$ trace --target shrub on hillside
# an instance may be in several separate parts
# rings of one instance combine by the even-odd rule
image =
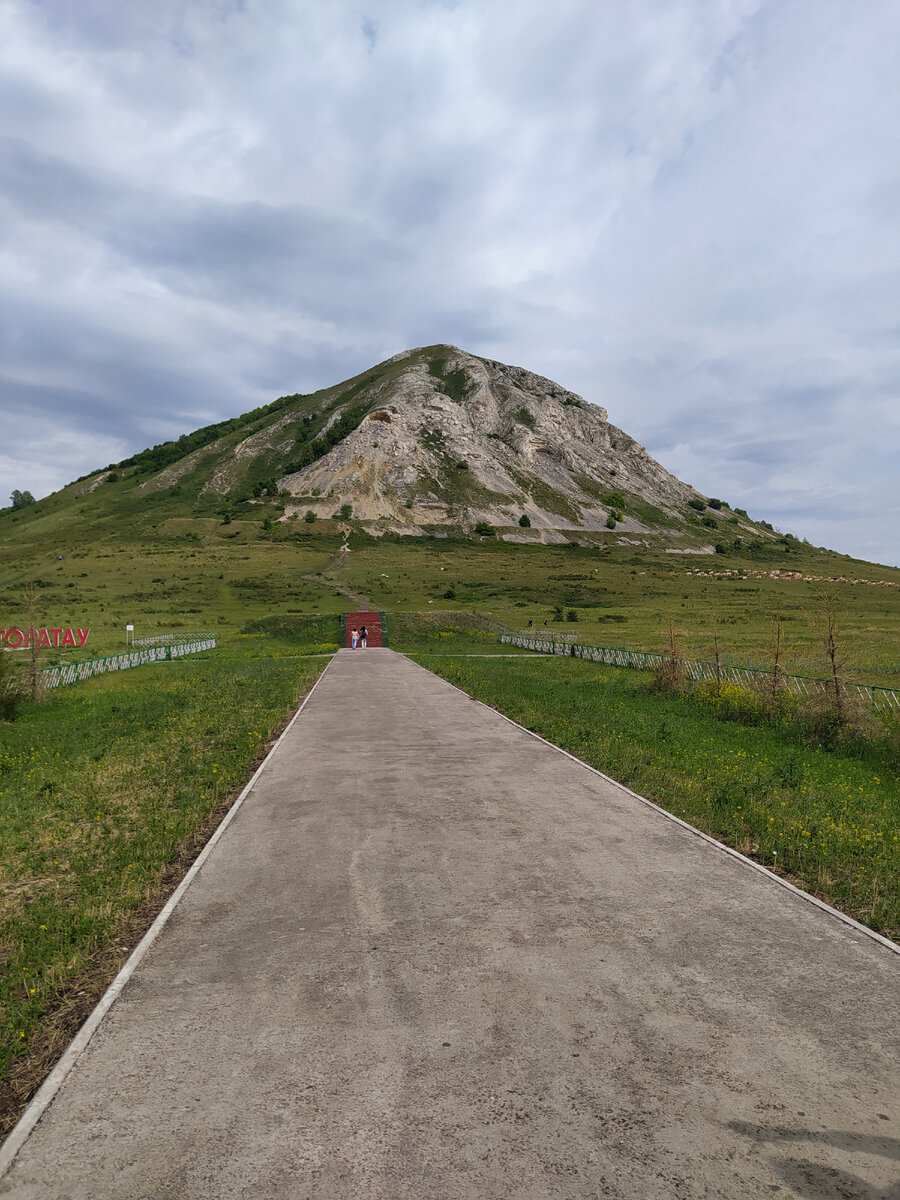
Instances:
[[[648,693],[671,693],[683,690],[685,679],[685,674],[681,651],[681,633],[676,628],[673,620],[669,617],[667,625],[667,649],[653,668],[651,678],[645,688]]]
[[[14,721],[25,698],[25,691],[23,675],[18,666],[13,660],[12,655],[7,652],[0,652],[0,719],[7,721]]]
[[[531,526],[530,520],[526,514],[522,514],[520,518],[518,523],[520,527],[527,528]]]
[[[705,502],[699,499],[690,499],[688,502],[688,506],[700,512],[704,511],[707,506]]]

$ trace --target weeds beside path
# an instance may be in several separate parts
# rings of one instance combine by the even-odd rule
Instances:
[[[638,674],[572,659],[452,659],[421,653],[413,656],[431,670],[724,843],[748,855],[887,936],[900,937],[900,787],[896,760],[887,744],[826,749],[802,743],[794,730],[771,724],[748,726],[723,718],[684,695],[650,695]]]
[[[27,708],[15,723],[0,728],[0,946],[4,972],[0,985],[0,1137],[7,1131],[218,824],[236,794],[326,662],[251,637],[197,658],[147,667],[126,676],[101,677]]]

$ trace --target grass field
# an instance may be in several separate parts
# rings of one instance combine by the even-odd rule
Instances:
[[[432,606],[453,614],[480,614],[511,628],[571,632],[587,643],[653,650],[665,648],[670,617],[677,628],[685,657],[710,658],[716,632],[727,659],[734,664],[766,667],[772,617],[781,612],[788,669],[800,674],[820,674],[824,665],[816,625],[827,585],[756,578],[715,579],[685,576],[688,567],[632,547],[608,555],[586,547],[527,547],[490,544],[446,545],[434,540],[413,554],[409,547],[393,544],[365,546],[343,570],[348,586],[371,597],[373,607],[404,612]],[[900,684],[900,589],[835,584],[830,587],[837,597],[841,631],[850,659],[849,668],[868,683]],[[807,563],[817,575],[835,572],[828,558]],[[900,581],[900,572],[870,568],[872,577]],[[784,566],[776,557],[764,566],[746,563],[747,570],[774,569]],[[564,619],[569,610],[577,611],[578,621]],[[562,608],[564,620],[553,618],[556,607]],[[720,564],[708,559],[701,566],[711,569]]]
[[[62,999],[84,991],[86,1012],[97,996],[86,982],[105,948],[126,944],[122,931],[184,865],[189,849],[249,773],[254,759],[326,660],[338,639],[338,613],[363,608],[387,611],[389,645],[423,655],[426,665],[713,834],[787,873],[874,926],[897,935],[897,771],[887,759],[807,746],[791,729],[741,726],[687,700],[644,695],[645,676],[567,660],[463,658],[462,654],[498,655],[500,629],[569,632],[585,643],[663,649],[673,622],[685,657],[710,658],[715,635],[726,663],[765,667],[773,615],[780,611],[786,640],[782,670],[822,676],[826,666],[816,622],[822,610],[821,584],[773,579],[775,569],[900,583],[900,570],[861,563],[797,542],[768,544],[753,553],[687,557],[609,537],[591,546],[505,544],[494,539],[372,538],[348,521],[271,523],[281,509],[262,500],[234,517],[198,510],[174,488],[142,504],[116,482],[80,499],[74,487],[35,505],[36,513],[0,514],[0,626],[91,628],[84,651],[42,651],[43,665],[124,650],[126,623],[140,636],[182,631],[215,633],[221,646],[212,653],[95,680],[58,691],[0,728],[0,948],[6,967],[0,990],[0,1106],[11,1112],[26,1092],[13,1083],[35,1055],[50,1066],[48,1032]],[[900,589],[835,582],[839,634],[849,674],[870,683],[900,686]],[[727,579],[686,574],[696,568],[740,572]],[[350,552],[338,549],[348,529]]]
[[[900,773],[896,742],[848,740],[825,749],[793,722],[764,722],[750,726],[728,718],[727,710],[688,696],[650,693],[647,674],[564,658],[497,659],[440,657],[421,650],[413,656],[431,670],[718,839],[797,881],[804,887],[890,937],[900,936]]]
[[[320,650],[315,629],[293,644],[259,635],[235,637],[217,651],[174,662],[143,667],[123,675],[102,677],[54,693],[40,705],[27,705],[14,724],[3,726],[0,744],[0,944],[5,965],[0,988],[0,1079],[26,1054],[70,982],[90,967],[92,955],[113,936],[156,888],[179,849],[238,790],[277,729],[328,660],[307,655]]]
[[[823,658],[815,624],[822,610],[822,590],[834,591],[849,673],[866,682],[895,686],[900,682],[900,589],[847,583],[827,585],[748,575],[787,567],[811,574],[900,582],[900,570],[859,563],[796,543],[790,554],[777,544],[754,558],[669,556],[643,547],[534,546],[442,539],[377,539],[352,532],[350,554],[338,552],[341,538],[335,522],[289,523],[267,533],[258,521],[173,517],[127,534],[113,530],[72,550],[42,531],[49,517],[22,529],[3,517],[0,547],[0,606],[5,626],[28,624],[23,586],[36,580],[34,624],[91,628],[84,652],[44,651],[47,666],[65,657],[91,657],[125,648],[125,624],[134,624],[136,636],[179,630],[229,633],[266,614],[334,614],[365,606],[401,615],[437,609],[454,616],[481,616],[509,628],[571,632],[585,642],[650,650],[663,648],[672,619],[687,657],[710,658],[714,635],[731,664],[766,667],[773,615],[780,611],[785,639],[784,669],[801,674],[822,674]],[[688,576],[687,569],[744,570],[728,578]]]

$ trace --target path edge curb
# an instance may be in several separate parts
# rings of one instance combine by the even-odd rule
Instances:
[[[330,666],[328,662],[283,730],[238,796],[152,924],[120,970],[0,1147],[0,1182],[7,1173],[15,1159],[57,1094],[112,1006],[163,929],[188,888],[207,860],[279,747],[307,705]]]
[[[663,817],[769,879],[798,897],[880,944],[900,956],[900,945],[808,892],[798,887],[761,864],[721,842],[602,772],[597,768],[558,746],[534,731],[528,729],[496,708],[472,696],[456,684],[437,676],[446,684],[473,702],[483,707],[521,731],[571,760],[656,812]],[[402,655],[425,671],[429,669],[406,655]]]

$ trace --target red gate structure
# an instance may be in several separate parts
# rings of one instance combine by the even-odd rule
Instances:
[[[371,648],[383,646],[384,642],[380,612],[358,612],[345,614],[344,624],[345,638],[344,643],[345,647],[351,647],[351,632],[353,628],[360,630],[364,624],[367,629],[367,646]]]

